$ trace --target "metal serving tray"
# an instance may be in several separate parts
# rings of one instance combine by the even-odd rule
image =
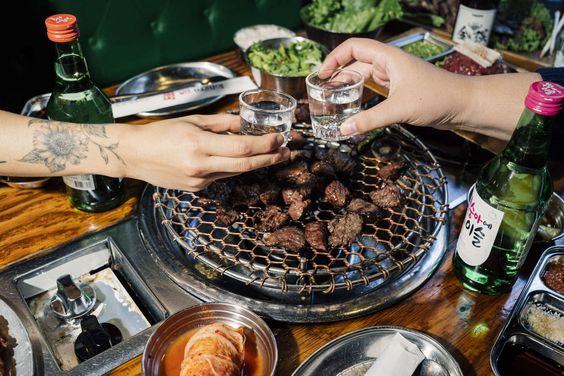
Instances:
[[[505,357],[515,348],[537,355],[556,367],[561,374],[564,369],[564,344],[553,339],[547,338],[529,325],[526,316],[529,309],[536,306],[546,310],[556,317],[564,317],[564,295],[552,289],[545,284],[544,275],[549,264],[553,262],[562,262],[564,258],[564,246],[553,246],[545,251],[541,257],[519,297],[509,317],[497,338],[490,354],[490,361],[492,369],[497,376],[504,376],[502,365]],[[538,374],[544,374],[540,368]]]
[[[434,35],[429,32],[417,32],[398,39],[392,41],[387,44],[389,44],[401,48],[413,43],[420,41],[425,41],[439,45],[446,48],[446,50],[438,54],[426,58],[423,60],[433,61],[452,53],[454,50],[453,43]]]

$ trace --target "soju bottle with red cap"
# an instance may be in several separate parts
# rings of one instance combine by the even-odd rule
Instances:
[[[79,32],[76,17],[70,14],[59,14],[48,17],[45,21],[48,37],[55,45],[57,53],[55,64],[55,85],[46,108],[48,119],[85,124],[103,124],[114,123],[111,103],[107,97],[92,81],[79,42]],[[52,160],[48,160],[48,167],[53,171],[63,171],[65,165],[80,163],[80,159],[84,158],[90,150],[98,151],[105,163],[123,163],[114,151],[116,145],[108,144],[108,139],[103,126],[92,128],[83,128],[82,132],[65,132],[64,127],[54,124],[50,130],[50,137],[53,141],[51,147],[53,156]],[[82,175],[78,176],[65,176],[63,179],[67,187],[67,194],[71,203],[80,210],[95,212],[108,210],[120,204],[125,196],[123,181],[119,178],[96,175]]]
[[[496,294],[509,290],[515,281],[532,243],[547,203],[553,192],[552,180],[547,169],[547,161],[551,138],[552,123],[561,109],[564,97],[564,88],[556,84],[548,82],[536,82],[531,85],[525,101],[525,107],[513,135],[502,153],[495,157],[481,170],[470,199],[456,248],[453,261],[455,272],[465,288],[481,293]]]

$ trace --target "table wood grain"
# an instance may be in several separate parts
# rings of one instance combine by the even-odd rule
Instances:
[[[277,375],[288,376],[311,354],[329,341],[354,330],[376,325],[395,325],[423,331],[432,336],[445,346],[459,363],[465,375],[490,375],[489,354],[495,339],[524,285],[527,272],[539,257],[540,249],[531,252],[523,275],[510,292],[499,296],[478,295],[464,290],[454,275],[451,262],[453,250],[465,208],[463,204],[450,213],[450,231],[448,247],[442,263],[431,279],[416,292],[399,303],[382,311],[363,317],[340,322],[319,324],[307,324],[269,323],[277,339],[279,354]],[[118,208],[104,213],[91,214],[72,209],[67,200],[61,179],[51,179],[48,185],[42,189],[24,190],[4,186],[0,187],[0,267],[46,252],[50,249],[79,236],[100,230],[125,218],[135,211],[142,183],[127,178],[128,190],[127,201]],[[227,66],[240,75],[250,73],[237,52],[229,52],[208,59],[213,62]],[[122,376],[141,375],[140,356],[114,370],[111,374]],[[206,113],[221,112],[236,106],[236,96],[230,96],[205,109]],[[146,124],[150,119],[128,118],[128,122],[136,124]],[[564,183],[557,173],[557,186],[561,194]],[[368,82],[369,87],[377,91],[381,89]],[[107,90],[109,94],[113,93],[114,87]]]

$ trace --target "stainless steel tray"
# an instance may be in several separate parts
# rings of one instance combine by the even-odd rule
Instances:
[[[334,376],[361,376],[365,374],[375,360],[379,349],[386,346],[387,342],[392,338],[394,334],[399,333],[412,343],[416,344],[426,357],[415,372],[414,376],[434,375],[449,376],[462,376],[462,372],[457,362],[447,350],[438,342],[428,335],[416,330],[394,326],[375,326],[348,333],[328,343],[305,360],[291,376],[329,375]]]
[[[129,94],[142,94],[147,92],[151,92],[167,90],[173,90],[186,86],[187,81],[195,79],[215,78],[218,77],[233,78],[237,75],[228,68],[222,65],[209,62],[192,62],[186,63],[172,64],[152,69],[131,78],[120,85],[116,90],[116,95],[119,96]],[[197,101],[169,107],[153,111],[138,113],[137,116],[162,116],[176,114],[200,108],[220,100],[224,96],[216,96]]]
[[[554,246],[546,250],[541,257],[516,302],[514,307],[496,340],[490,354],[490,362],[493,372],[498,376],[504,376],[509,373],[503,373],[502,362],[512,348],[516,347],[537,354],[555,366],[560,366],[559,372],[564,372],[564,343],[547,338],[527,324],[526,313],[532,307],[538,307],[548,310],[556,316],[564,317],[564,295],[548,287],[544,281],[544,275],[549,264],[553,262],[564,262],[564,246]],[[563,337],[564,333],[552,333]]]
[[[434,61],[451,53],[454,51],[452,42],[446,40],[434,35],[429,32],[417,32],[406,36],[392,41],[388,43],[388,44],[402,48],[410,44],[420,41],[425,41],[436,44],[442,47],[446,47],[446,50],[438,54],[423,59],[429,61]]]

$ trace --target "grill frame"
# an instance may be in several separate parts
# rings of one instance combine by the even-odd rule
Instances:
[[[392,126],[383,131],[383,135],[375,140],[368,152],[374,159],[374,148],[390,147],[381,141],[384,139],[397,141],[396,149],[411,166],[407,174],[400,183],[405,191],[421,195],[423,199],[419,208],[402,206],[403,210],[414,210],[419,215],[414,225],[427,233],[423,239],[413,232],[398,243],[391,245],[388,253],[384,252],[385,257],[390,259],[388,267],[381,267],[380,263],[356,251],[342,249],[337,251],[357,256],[363,263],[349,262],[337,254],[337,262],[345,260],[345,266],[334,268],[325,267],[310,269],[306,266],[312,263],[306,256],[293,254],[293,264],[290,269],[285,261],[288,256],[287,251],[270,247],[262,248],[260,243],[254,244],[250,260],[239,257],[240,250],[234,254],[226,254],[224,249],[209,242],[214,238],[205,234],[209,241],[192,226],[177,222],[170,216],[172,200],[177,206],[184,202],[178,198],[188,194],[191,198],[189,204],[192,209],[197,208],[193,203],[196,199],[194,194],[157,188],[152,196],[157,213],[167,233],[177,243],[190,255],[216,272],[244,283],[287,292],[309,293],[318,292],[330,293],[342,289],[350,290],[359,285],[367,285],[380,279],[387,280],[404,272],[417,263],[427,252],[445,223],[448,210],[448,200],[446,188],[446,179],[433,155],[418,139],[400,126]],[[246,240],[255,241],[259,235],[241,231],[238,236],[243,239],[239,244]],[[171,213],[182,220],[193,220],[198,217],[188,217],[189,210],[183,210],[179,213]],[[416,159],[416,155],[405,153],[408,147],[414,148],[428,163],[422,163]],[[415,252],[407,252],[400,247],[406,243],[417,244],[414,248]],[[334,145],[325,144],[324,147],[338,147],[345,150],[354,150],[346,145]],[[428,230],[421,227],[422,219],[433,222]],[[403,253],[407,255],[401,260],[397,260],[392,253]],[[362,168],[378,170],[377,165],[370,164]],[[425,214],[425,208],[434,211],[432,218]],[[280,257],[284,267],[280,269],[270,265],[280,263]],[[262,250],[262,255],[255,255],[254,251],[257,247]],[[375,267],[378,271],[368,273],[364,272],[371,267]],[[262,264],[254,259],[264,260],[266,256],[268,265]],[[328,280],[324,283],[316,282],[316,278]],[[309,138],[308,130],[304,129],[302,133]],[[436,184],[431,187],[423,178]],[[212,211],[208,208],[201,211],[208,214]],[[394,238],[394,232],[387,229],[388,233]],[[184,231],[178,231],[178,225],[183,226]],[[415,173],[421,168],[425,173]],[[326,253],[330,260],[332,251]],[[399,215],[397,211],[390,210],[395,215]],[[375,159],[381,166],[384,162]],[[432,201],[430,205],[425,203],[426,200]],[[195,244],[195,240],[199,240],[201,244]],[[412,186],[407,184],[411,178]],[[407,195],[407,202],[411,198]]]

